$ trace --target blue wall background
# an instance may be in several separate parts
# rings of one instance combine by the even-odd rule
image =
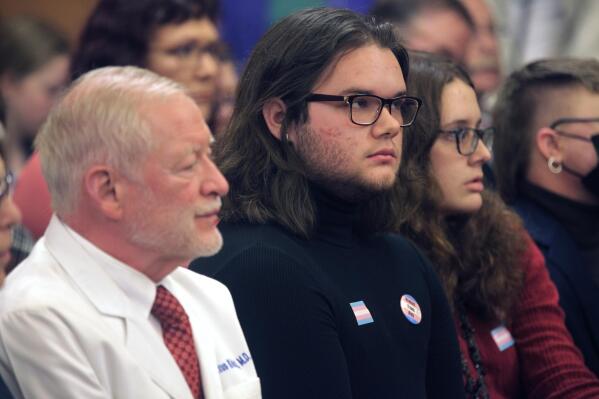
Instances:
[[[230,47],[238,67],[242,67],[255,44],[271,25],[272,23],[293,12],[302,8],[326,6],[348,8],[361,13],[366,13],[374,0],[265,0],[221,0],[221,31],[223,38]]]

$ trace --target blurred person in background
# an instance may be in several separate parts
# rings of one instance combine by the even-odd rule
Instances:
[[[69,57],[69,45],[63,34],[40,20],[25,16],[0,19],[0,120],[4,126],[4,139],[6,151],[4,159],[7,166],[13,173],[17,181],[33,151],[32,144],[38,130],[68,79]],[[22,209],[15,191],[15,202],[24,215],[23,221],[24,225],[19,224],[12,230],[13,236],[11,252],[12,257],[7,270],[11,269],[28,255],[32,248],[34,241],[28,228],[29,208]],[[35,213],[37,197],[34,196],[24,202],[34,201],[32,208]]]
[[[599,30],[597,23],[599,16],[599,1],[592,0],[486,0],[492,5],[498,28],[498,35],[502,43],[504,69],[509,72],[516,70],[533,61],[546,58],[561,57],[570,57],[599,58],[599,41],[597,37]]]
[[[475,24],[472,18],[462,3],[457,0],[378,0],[369,12],[379,20],[393,23],[401,41],[405,44],[406,48],[413,50],[425,51],[446,56],[461,64],[465,64],[468,46],[470,41],[474,34]]]
[[[15,225],[19,223],[21,218],[20,212],[12,200],[11,191],[14,180],[13,176],[5,161],[6,157],[3,145],[0,141],[0,288],[2,285],[6,275],[6,270],[10,263],[12,238],[11,231]]]
[[[492,98],[499,86],[502,78],[499,55],[498,39],[496,35],[494,20],[489,7],[485,0],[461,0],[462,4],[466,7],[474,23],[474,33],[468,45],[465,58],[465,66],[474,84],[483,113],[490,111],[493,99]]]
[[[213,130],[215,135],[221,134],[226,128],[233,114],[234,106],[235,93],[239,79],[234,61],[228,52],[223,52],[219,68],[219,73],[217,83],[216,109],[214,114],[213,123]]]
[[[66,38],[58,31],[41,21],[30,17],[20,16],[0,20],[0,118],[4,124],[6,132],[5,142],[6,148],[6,161],[13,173],[18,174],[25,161],[33,152],[33,140],[39,128],[44,121],[57,96],[67,82],[69,65],[69,47]]]
[[[466,68],[474,81],[477,93],[482,106],[484,119],[488,119],[487,114],[491,104],[490,95],[497,89],[501,78],[497,40],[494,29],[494,23],[489,7],[484,0],[379,0],[370,11],[376,17],[394,23],[401,38],[409,49],[439,54],[448,57]]]
[[[6,172],[4,180],[0,180],[0,202],[3,198],[10,197],[4,202],[11,204],[6,206],[10,208],[14,207],[18,217],[15,217],[16,222],[10,224],[2,231],[8,231],[11,235],[10,240],[6,240],[9,244],[9,250],[10,254],[6,263],[2,265],[2,277],[7,274],[18,264],[29,255],[34,245],[34,241],[29,231],[20,223],[21,219],[21,213],[19,209],[13,201],[12,196],[8,197],[8,191],[4,192],[3,190],[12,190],[15,178],[5,162],[6,154],[0,139],[0,149],[3,167]],[[0,122],[0,137],[5,137],[6,135],[3,125]],[[1,252],[0,258],[6,256],[5,252]],[[0,395],[0,399],[5,397]]]
[[[533,62],[512,73],[507,79],[500,92],[493,114],[493,118],[497,131],[494,141],[494,168],[497,179],[497,186],[504,199],[511,204],[524,220],[525,226],[542,251],[552,278],[559,290],[560,304],[566,313],[566,323],[589,368],[599,376],[599,260],[599,61],[595,59],[556,58]]]
[[[71,73],[73,79],[90,70],[105,66],[131,65],[145,68],[182,84],[197,104],[206,120],[211,119],[217,86],[220,47],[219,34],[216,26],[218,9],[217,0],[140,0],[136,1],[120,0],[101,0],[91,14],[81,34],[79,45],[74,54]]]
[[[11,230],[20,220],[20,212],[12,200],[10,191],[13,181],[12,175],[5,162],[5,154],[1,141],[0,143],[0,287],[3,285],[7,270],[10,264],[11,258]],[[13,398],[10,392],[2,379],[0,377],[0,398],[7,399]],[[3,128],[0,123],[0,130]]]
[[[198,106],[204,118],[210,126],[213,119],[218,86],[218,71],[221,46],[216,25],[218,6],[217,0],[100,0],[84,27],[71,64],[71,78],[75,79],[90,70],[106,66],[120,66],[129,65],[143,67],[182,84]],[[34,155],[23,172],[23,176],[16,187],[15,198],[24,214],[24,223],[36,239],[42,236],[51,217],[50,195],[42,174],[38,156]]]

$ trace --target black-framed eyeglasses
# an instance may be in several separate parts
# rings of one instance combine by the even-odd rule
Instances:
[[[9,193],[12,187],[14,182],[14,178],[13,174],[9,171],[7,171],[3,178],[0,178],[0,201],[2,201]]]
[[[410,126],[414,121],[422,102],[419,98],[410,96],[403,96],[387,99],[375,95],[365,94],[360,94],[343,96],[335,95],[319,94],[313,93],[308,96],[306,102],[324,102],[333,101],[344,102],[349,105],[349,117],[352,122],[357,125],[366,126],[374,124],[379,119],[383,106],[387,106],[390,113],[395,119],[399,121],[401,127]]]
[[[486,147],[490,148],[495,130],[492,126],[484,129],[464,127],[455,128],[444,130],[440,130],[440,132],[454,136],[458,153],[465,156],[471,155],[476,151],[479,141],[482,140]]]
[[[566,118],[562,118],[558,119],[551,123],[549,127],[555,131],[560,135],[566,137],[583,141],[590,142],[592,141],[590,137],[588,137],[576,134],[563,131],[557,129],[558,126],[563,124],[582,123],[599,123],[599,117],[579,118],[570,117]],[[592,134],[598,134],[599,132]]]

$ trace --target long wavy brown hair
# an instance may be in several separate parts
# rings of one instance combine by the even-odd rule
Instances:
[[[225,133],[218,137],[215,147],[216,161],[230,184],[230,190],[224,201],[222,217],[227,222],[275,223],[306,239],[314,232],[316,218],[312,192],[303,162],[292,146],[287,142],[285,132],[292,126],[300,127],[308,121],[306,98],[329,65],[337,60],[339,56],[351,50],[374,44],[392,51],[401,67],[404,78],[408,75],[408,55],[397,39],[390,24],[379,24],[371,17],[361,16],[349,10],[326,8],[302,10],[285,18],[271,28],[256,46],[240,79],[233,116]],[[395,223],[392,216],[398,214],[398,203],[395,189],[375,196],[363,205],[362,233],[390,231]],[[262,114],[263,105],[272,98],[279,98],[287,105],[280,141],[270,133]]]
[[[451,304],[455,305],[459,301],[467,308],[483,318],[509,321],[510,310],[521,292],[523,277],[522,261],[526,247],[523,227],[517,215],[509,209],[496,193],[486,190],[483,194],[483,206],[475,213],[448,216],[441,211],[439,206],[442,194],[430,167],[430,151],[439,133],[440,125],[440,102],[442,91],[447,84],[457,79],[473,87],[472,81],[463,69],[447,59],[423,53],[414,53],[410,55],[411,69],[408,86],[410,93],[423,99],[423,106],[415,124],[405,132],[402,162],[399,183],[403,186],[402,211],[398,226],[399,231],[417,243],[428,256],[441,280]]]

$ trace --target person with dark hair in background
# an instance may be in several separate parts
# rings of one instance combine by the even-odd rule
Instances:
[[[492,98],[501,84],[502,76],[499,55],[499,46],[493,16],[486,0],[460,0],[472,18],[474,25],[474,31],[472,37],[467,46],[467,50],[465,56],[465,66],[474,84],[483,112],[490,112],[490,107],[494,99]]]
[[[71,73],[73,79],[90,70],[105,66],[130,65],[146,68],[158,74],[169,78],[183,85],[199,107],[205,120],[211,120],[217,81],[220,45],[217,27],[218,0],[100,0],[83,28],[78,47],[74,54]]]
[[[22,173],[27,167],[28,161],[33,151],[33,141],[41,125],[44,121],[49,111],[68,79],[69,57],[69,45],[63,34],[40,20],[31,17],[19,16],[0,19],[0,134],[5,144],[5,162],[18,184]],[[30,231],[30,217],[35,213],[36,205],[25,207],[15,191],[14,201],[23,213],[23,224],[17,224],[12,230],[13,237],[11,251],[12,255],[7,271],[11,269],[29,254],[34,244],[34,239]],[[25,204],[35,202],[36,196],[24,200]]]
[[[400,39],[404,42],[408,49],[413,50],[425,51],[446,56],[461,64],[465,63],[468,46],[475,29],[474,22],[464,5],[458,0],[376,0],[369,13],[379,20],[391,22],[395,27]]]
[[[216,100],[219,57],[221,49],[216,23],[219,0],[100,0],[88,19],[84,27],[71,64],[71,74],[73,79],[91,70],[101,67],[131,65],[145,68],[182,84],[198,106],[208,125],[212,128]],[[51,218],[50,195],[42,175],[38,156],[34,155],[24,170],[25,175],[16,187],[15,198],[24,213],[24,222],[36,239],[42,235]]]
[[[228,51],[223,50],[220,61],[217,83],[216,108],[213,120],[213,131],[216,136],[225,131],[232,116],[234,109],[235,93],[239,79],[234,61]]]
[[[49,398],[64,399],[95,398],[260,399],[260,383],[228,290],[223,284],[184,268],[195,257],[214,255],[222,247],[222,237],[217,227],[221,198],[228,190],[228,183],[210,158],[213,138],[197,106],[181,85],[147,70],[131,67],[102,67],[79,77],[50,113],[35,141],[56,213],[29,257],[9,275],[0,294],[0,373],[15,398]]]
[[[469,398],[511,399],[516,398],[582,398],[599,397],[599,380],[587,369],[564,324],[564,315],[558,304],[558,294],[545,268],[542,255],[524,229],[518,216],[504,204],[497,193],[485,189],[482,178],[482,164],[490,159],[489,145],[493,129],[480,129],[481,115],[473,84],[466,72],[450,60],[431,54],[411,54],[411,65],[408,85],[411,93],[423,99],[422,114],[406,132],[402,165],[399,178],[405,193],[401,200],[403,211],[397,229],[422,247],[431,260],[443,284],[454,311],[462,355],[464,384]]]
[[[20,16],[0,20],[0,120],[5,126],[6,163],[15,174],[19,173],[26,159],[30,157],[33,151],[33,140],[59,93],[67,82],[69,63],[69,47],[66,38],[59,32],[42,21],[30,17]]]
[[[507,79],[499,94],[493,116],[497,129],[494,145],[494,166],[499,191],[506,201],[513,206],[523,219],[527,229],[544,254],[551,277],[559,290],[560,304],[566,313],[566,323],[589,368],[599,375],[599,256],[599,61],[591,59],[556,58],[533,62],[512,73]]]
[[[406,94],[409,59],[389,24],[380,24],[347,10],[320,8],[304,10],[285,18],[270,29],[256,46],[240,79],[233,119],[215,147],[216,160],[232,186],[223,208],[224,249],[218,256],[194,261],[190,268],[222,281],[230,289],[261,379],[264,398],[335,398],[340,399],[433,398],[463,398],[457,341],[447,301],[429,263],[412,244],[396,235],[388,234],[397,206],[394,184],[400,163],[403,129],[415,120],[421,101]]]
[[[11,190],[14,182],[14,178],[5,161],[5,150],[2,142],[0,140],[0,288],[4,283],[7,271],[12,256],[10,251],[12,242],[11,230],[20,222],[21,216],[20,212],[12,200]]]

